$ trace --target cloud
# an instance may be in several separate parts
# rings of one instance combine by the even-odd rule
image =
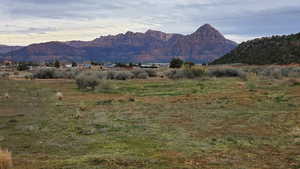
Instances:
[[[0,9],[0,18],[3,24],[0,25],[0,43],[8,43],[4,39],[9,36],[11,42],[15,41],[19,44],[22,44],[22,38],[30,36],[33,42],[52,40],[71,39],[76,39],[81,40],[92,39],[102,35],[121,33],[129,30],[142,32],[148,29],[158,29],[166,32],[187,34],[191,33],[203,24],[210,23],[226,35],[239,41],[247,40],[251,38],[265,36],[275,34],[288,34],[297,32],[300,25],[297,20],[300,16],[300,5],[299,0],[279,0],[275,1],[271,0],[246,0],[242,1],[238,0],[153,0],[125,0],[113,0],[109,1],[89,0],[1,0]],[[23,44],[30,44],[31,40],[23,39]]]

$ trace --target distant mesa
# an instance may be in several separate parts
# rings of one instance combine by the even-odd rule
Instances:
[[[238,44],[227,39],[216,29],[208,24],[202,26],[195,32],[189,35],[173,34],[166,33],[154,30],[149,30],[144,33],[140,33],[128,32],[124,34],[102,36],[91,41],[80,41],[58,42],[50,42],[30,45],[22,48],[16,48],[13,50],[6,50],[1,58],[16,61],[38,61],[40,62],[55,59],[63,61],[76,61],[80,62],[89,60],[103,62],[167,62],[175,57],[179,57],[187,61],[191,61],[201,63],[205,63],[210,62],[221,57],[235,48]]]

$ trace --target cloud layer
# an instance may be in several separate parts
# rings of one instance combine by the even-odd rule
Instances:
[[[242,1],[238,0],[150,0],[113,0],[109,1],[87,0],[1,0],[0,9],[0,18],[2,22],[0,26],[0,44],[14,44],[23,45],[47,41],[58,40],[64,41],[69,40],[91,40],[102,35],[114,34],[129,31],[138,31],[143,32],[149,29],[157,29],[161,31],[187,34],[191,33],[203,24],[208,23],[213,25],[228,37],[239,42],[257,37],[273,35],[274,34],[287,34],[299,32],[300,23],[296,22],[300,15],[300,5],[299,0],[279,0],[275,1],[271,0],[246,0]]]

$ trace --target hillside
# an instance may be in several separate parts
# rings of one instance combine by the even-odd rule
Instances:
[[[210,64],[229,64],[234,63],[255,64],[259,65],[274,64],[283,64],[300,63],[300,33],[296,34],[285,36],[276,36],[264,38],[257,39],[242,43],[235,49],[231,52],[227,54],[223,57],[214,61]]]
[[[14,46],[0,45],[0,54],[4,54],[9,52],[17,50],[22,48],[22,46]]]
[[[91,41],[51,42],[31,45],[15,51],[5,54],[4,58],[20,61],[38,61],[51,60],[54,58],[60,60],[70,60],[79,61],[90,60],[104,62],[168,62],[174,57],[180,57],[184,60],[205,63],[214,60],[229,52],[237,46],[235,42],[228,40],[217,30],[208,24],[202,26],[195,32],[189,35],[174,34],[170,34],[154,30],[149,30],[144,33],[140,33],[128,32],[124,34],[102,36]]]

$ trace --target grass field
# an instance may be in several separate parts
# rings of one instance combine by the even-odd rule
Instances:
[[[73,80],[0,80],[0,147],[9,149],[13,156],[14,169],[97,169],[108,168],[113,169],[124,168],[183,169],[196,168],[253,169],[257,168],[268,169],[280,168],[285,169],[300,169],[300,86],[284,84],[281,80],[264,80],[258,79],[243,81],[238,78],[210,78],[203,80],[178,80],[156,79],[143,80],[111,81],[113,88],[104,92],[88,92],[78,90]],[[61,101],[56,98],[56,92],[61,92],[64,96]],[[10,94],[8,99],[2,96],[7,92]]]

